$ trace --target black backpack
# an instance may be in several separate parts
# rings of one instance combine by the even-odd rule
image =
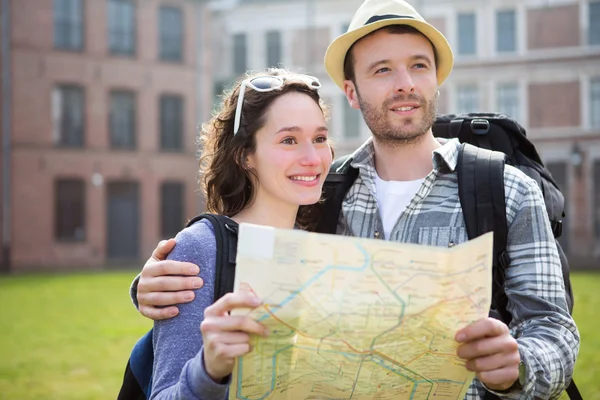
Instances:
[[[562,220],[565,216],[564,207],[564,197],[548,170],[544,166],[533,144],[527,139],[525,129],[517,122],[502,114],[472,113],[457,115],[452,114],[438,116],[432,128],[434,136],[444,138],[458,138],[462,144],[457,163],[457,172],[459,184],[459,196],[469,239],[494,230],[494,249],[491,316],[509,324],[512,318],[506,307],[508,302],[504,289],[505,270],[509,266],[506,251],[508,230],[505,209],[504,168],[505,162],[519,169],[537,182],[542,191],[555,239],[562,235]],[[358,176],[358,170],[351,167],[352,155],[335,160],[324,185],[324,201],[320,208],[321,215],[316,231],[323,233],[335,233],[344,197]],[[560,245],[556,242],[561,262],[568,307],[572,314],[573,298],[568,261]],[[572,400],[582,399],[573,381],[566,390]],[[499,397],[487,392],[486,399],[494,399]]]
[[[204,213],[195,217],[187,223],[186,228],[200,220],[205,219],[210,221],[214,228],[216,240],[216,250],[217,258],[214,297],[215,302],[225,294],[233,291],[235,275],[235,262],[236,258],[238,226],[236,222],[224,216]],[[153,356],[152,329],[136,343],[128,361],[125,371],[123,381],[117,400],[145,400],[150,397],[152,381]]]

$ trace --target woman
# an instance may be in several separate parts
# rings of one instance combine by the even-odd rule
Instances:
[[[283,70],[270,70],[265,73],[253,75],[238,84],[225,99],[221,110],[203,129],[203,154],[200,171],[207,202],[207,211],[228,216],[238,223],[245,222],[282,228],[307,227],[311,225],[310,206],[299,213],[299,207],[313,205],[320,200],[322,186],[332,161],[332,153],[328,140],[325,114],[317,89],[321,86],[316,78],[289,73]],[[155,323],[153,340],[155,356],[153,372],[152,399],[226,399],[229,380],[236,358],[250,352],[250,334],[269,335],[263,325],[246,317],[228,315],[230,311],[236,308],[253,308],[260,305],[260,300],[245,293],[229,293],[212,305],[216,254],[216,243],[212,226],[208,221],[202,220],[179,233],[176,238],[177,245],[168,258],[198,264],[205,286],[196,292],[194,301],[180,307],[180,316]]]

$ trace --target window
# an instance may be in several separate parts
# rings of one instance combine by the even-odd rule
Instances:
[[[183,126],[183,100],[180,96],[170,95],[163,95],[160,99],[160,121],[161,149],[168,151],[179,151],[183,150],[183,142],[182,138]]]
[[[74,85],[61,85],[54,89],[52,96],[52,108],[54,139],[55,144],[59,146],[79,148],[83,147],[84,141],[84,97],[82,88]]]
[[[223,102],[223,97],[224,93],[229,92],[235,82],[228,80],[217,80],[213,82],[213,111],[217,111],[221,109]]]
[[[111,148],[122,149],[134,149],[136,146],[136,116],[135,97],[134,93],[127,91],[113,91],[110,95],[110,113],[109,118]]]
[[[519,118],[519,91],[518,84],[514,83],[508,83],[504,84],[498,85],[497,90],[497,107],[498,111],[507,115],[511,117],[516,120],[520,119]]]
[[[351,107],[348,103],[346,96],[342,96],[343,122],[343,128],[342,137],[349,139],[355,139],[360,137],[360,133],[361,115],[359,111]]]
[[[267,67],[277,67],[281,62],[281,35],[279,31],[268,31],[266,34],[266,42],[267,50],[266,48],[267,58]]]
[[[55,236],[57,240],[76,241],[83,241],[85,238],[85,185],[83,179],[60,179],[55,182]]]
[[[161,6],[160,9],[159,29],[160,57],[161,60],[170,61],[181,61],[183,57],[183,23],[181,10],[174,7]]]
[[[593,128],[600,128],[600,77],[591,80],[590,83],[590,126]]]
[[[471,13],[466,14],[458,14],[458,54],[463,55],[476,55],[476,37],[475,14]]]
[[[184,202],[183,198],[184,192],[184,184],[177,182],[167,182],[162,184],[161,189],[161,234],[163,238],[173,238],[184,226]]]
[[[54,20],[54,44],[56,48],[81,51],[83,47],[83,7],[82,0],[54,0],[53,8]]]
[[[235,75],[241,75],[245,73],[247,69],[247,54],[246,35],[242,33],[238,34],[233,34],[233,66]]]
[[[479,107],[479,96],[478,89],[476,85],[463,85],[458,87],[457,94],[457,113],[462,113],[477,112]]]
[[[112,54],[117,54],[132,55],[135,53],[136,41],[136,31],[135,4],[130,0],[109,0],[108,5],[108,33],[109,49]]]
[[[588,40],[589,44],[594,45],[600,45],[600,1],[589,2],[589,21]]]
[[[498,52],[512,52],[516,51],[516,16],[514,10],[506,10],[504,11],[498,11],[496,15],[496,48]]]

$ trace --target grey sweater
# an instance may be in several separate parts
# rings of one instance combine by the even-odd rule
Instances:
[[[204,286],[195,291],[195,298],[192,302],[179,305],[180,314],[173,318],[155,322],[153,334],[154,358],[152,392],[151,399],[181,399],[216,400],[226,399],[228,395],[229,380],[220,384],[216,383],[207,375],[204,364],[202,347],[203,339],[200,330],[205,308],[213,303],[216,255],[216,242],[212,223],[202,220],[180,232],[176,237],[176,245],[169,255],[168,259],[193,263],[198,265],[200,269],[199,275],[204,281]]]

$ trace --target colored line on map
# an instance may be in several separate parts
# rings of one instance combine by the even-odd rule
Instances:
[[[436,272],[419,272],[413,275],[409,278],[403,282],[399,284],[395,289],[394,287],[394,292],[404,286],[409,282],[419,276],[430,276],[449,277],[467,274],[473,270],[480,268],[484,265],[481,263],[464,270],[455,272],[456,273],[447,274]],[[410,271],[414,269],[411,268],[405,268]],[[416,268],[414,271],[418,271]]]
[[[272,360],[272,368],[271,387],[269,391],[260,398],[252,398],[252,399],[241,396],[242,390],[242,378],[243,374],[241,372],[243,369],[243,357],[238,357],[238,369],[237,394],[237,398],[243,400],[263,400],[271,394],[275,389],[276,378],[277,368],[277,355],[293,347],[293,345],[290,345],[283,348],[277,350],[274,354]]]
[[[296,348],[311,351],[318,351],[324,353],[330,353],[340,355],[349,360],[360,363],[353,385],[351,393],[354,393],[362,368],[363,362],[371,362],[393,373],[406,379],[414,384],[410,399],[414,399],[419,386],[424,384],[429,386],[434,384],[447,383],[457,385],[462,385],[466,382],[455,381],[444,379],[427,379],[415,372],[398,364],[394,361],[380,354],[361,355],[333,350],[327,350],[317,349],[306,346],[295,346]],[[237,391],[237,398],[243,400],[263,400],[272,394],[275,390],[277,375],[277,358],[279,354],[288,350],[294,346],[291,345],[277,350],[273,355],[272,360],[272,369],[270,390],[261,397],[248,398],[241,395],[242,385],[242,375],[238,374]],[[413,374],[415,378],[405,374],[400,370],[405,370]],[[243,368],[242,359],[239,359],[239,371]],[[397,369],[386,364],[386,361],[396,365]],[[418,380],[415,377],[417,376],[424,379]]]
[[[331,270],[343,270],[347,271],[360,272],[365,270],[369,265],[369,261],[370,257],[366,250],[359,244],[356,245],[363,254],[364,254],[365,258],[365,262],[363,266],[357,267],[331,266],[327,266],[317,273],[305,283],[297,290],[293,291],[290,295],[277,305],[278,307],[282,307],[291,301],[296,297],[303,291],[309,287],[323,275]],[[263,321],[269,317],[270,313],[264,315],[258,319],[259,322]]]

